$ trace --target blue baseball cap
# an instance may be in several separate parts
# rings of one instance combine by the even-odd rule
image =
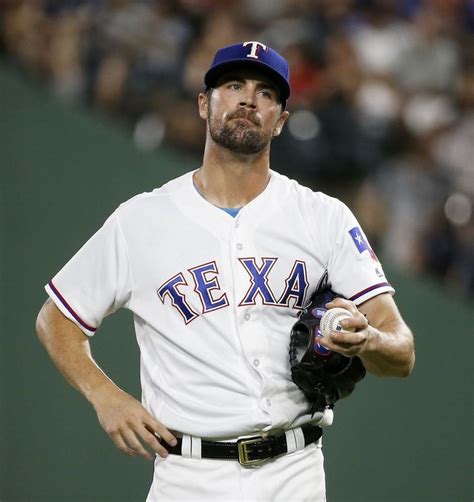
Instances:
[[[222,48],[217,51],[211,66],[205,75],[204,81],[207,88],[214,87],[217,81],[223,74],[236,68],[248,67],[257,69],[267,75],[277,86],[280,92],[280,97],[284,108],[291,91],[289,81],[289,69],[288,62],[279,53],[262,43],[255,41],[247,41]]]

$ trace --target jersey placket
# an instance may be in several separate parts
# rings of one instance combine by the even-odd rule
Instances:
[[[264,334],[264,328],[258,317],[258,307],[261,300],[258,296],[253,304],[243,304],[245,297],[252,285],[252,279],[246,271],[242,261],[256,258],[256,251],[253,241],[249,215],[245,215],[247,208],[243,208],[235,220],[229,244],[229,248],[234,277],[235,311],[237,332],[240,340],[247,366],[250,367],[249,394],[255,397],[255,406],[265,415],[269,425],[273,422],[272,418],[271,401],[267,394],[268,386],[268,353],[266,341]]]

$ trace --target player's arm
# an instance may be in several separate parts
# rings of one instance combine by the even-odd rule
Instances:
[[[121,451],[128,455],[141,455],[150,460],[154,458],[144,446],[146,445],[161,456],[165,457],[168,453],[152,432],[153,431],[171,445],[175,442],[174,436],[143,407],[138,401],[115,385],[111,379],[103,372],[93,359],[88,338],[75,324],[65,317],[49,298],[40,310],[36,323],[37,336],[60,371],[69,382],[86,397],[96,410],[100,424]]]
[[[330,339],[322,338],[320,343],[329,349],[336,351],[348,356],[359,356],[368,372],[380,376],[391,376],[404,377],[409,375],[413,368],[415,360],[413,336],[409,328],[403,320],[393,299],[389,293],[384,293],[373,298],[356,307],[353,302],[341,298],[337,298],[326,306],[330,308],[337,307],[347,308],[354,316],[341,322],[342,328],[355,327],[356,332],[331,332]]]

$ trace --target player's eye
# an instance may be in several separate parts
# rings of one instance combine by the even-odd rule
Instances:
[[[259,92],[260,95],[267,99],[275,99],[275,95],[273,91],[270,89],[261,89]]]
[[[237,82],[231,82],[228,87],[233,90],[237,90],[241,89],[242,86],[243,85]]]

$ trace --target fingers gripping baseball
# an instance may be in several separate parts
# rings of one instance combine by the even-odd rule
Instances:
[[[328,349],[338,352],[349,357],[358,356],[362,355],[366,347],[370,333],[369,332],[369,325],[367,319],[358,309],[354,302],[341,298],[336,298],[325,306],[330,309],[338,307],[346,309],[352,316],[340,321],[343,331],[331,331],[330,336],[322,338],[320,343]]]
[[[127,455],[131,456],[140,455],[151,461],[155,458],[152,452],[164,457],[169,454],[160,441],[160,437],[173,446],[176,441],[173,435],[144,408],[138,401],[128,394],[120,390],[108,393],[95,400],[94,405],[101,425],[113,441],[117,448]]]

